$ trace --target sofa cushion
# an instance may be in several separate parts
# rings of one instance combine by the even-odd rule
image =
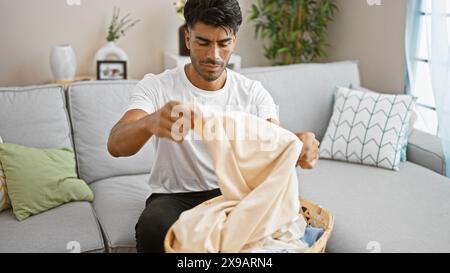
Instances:
[[[279,108],[279,114],[281,125],[286,128],[292,131],[311,131],[315,133],[318,139],[322,139],[329,122],[332,113],[333,99],[333,93],[336,86],[348,86],[352,85],[359,86],[360,81],[359,76],[358,63],[349,61],[347,62],[342,62],[322,64],[303,64],[283,66],[244,69],[239,72],[252,79],[260,81],[266,89],[270,92]]]
[[[14,253],[57,252],[68,253],[72,250],[76,250],[76,242],[73,247],[70,242],[74,241],[79,243],[81,252],[104,252],[104,246],[100,229],[93,210],[91,204],[87,202],[72,202],[31,217],[19,223],[13,214],[11,209],[0,213],[0,252],[16,252]]]
[[[6,186],[6,181],[3,170],[1,161],[0,164],[0,212],[11,207],[10,201]]]
[[[8,192],[15,216],[21,221],[32,215],[41,213],[65,203],[76,201],[92,201],[94,197],[92,192],[85,182],[77,178],[75,163],[75,156],[72,148],[32,148],[14,144],[0,144],[0,160],[4,170],[7,182]]]
[[[108,252],[136,252],[135,230],[135,226],[141,214],[145,207],[145,202],[150,193],[150,188],[148,182],[149,174],[144,175],[120,176],[98,181],[90,185],[93,190],[96,197],[93,203],[96,213],[105,236]]]
[[[413,107],[411,113],[411,119],[410,117],[409,123],[407,127],[407,134],[405,134],[401,154],[401,162],[405,162],[407,159],[408,137],[412,134],[414,130],[414,126],[417,120],[418,116],[417,112],[416,107]],[[361,91],[365,92],[374,93],[388,93],[386,92],[374,91],[361,86],[350,86],[350,88]]]
[[[427,168],[436,172],[443,175],[446,175],[446,161],[441,140],[438,136],[429,134],[425,132],[418,130],[413,130],[409,138],[408,144],[407,157],[408,161],[412,162]]]
[[[3,166],[0,159],[0,212],[11,207],[10,202],[10,201],[6,186],[6,181],[3,169]],[[4,143],[3,142],[1,136],[0,137],[0,144]]]
[[[300,192],[303,197],[317,203],[330,210],[335,218],[335,226],[327,247],[327,252],[368,252],[379,247],[381,252],[450,252],[450,234],[448,230],[450,223],[450,179],[439,175],[432,171],[410,162],[401,163],[401,172],[394,172],[378,168],[342,162],[326,160],[320,160],[316,168],[311,171],[298,170],[300,185]]]
[[[113,158],[109,153],[107,149],[107,143],[110,131],[115,124],[124,114],[129,103],[129,99],[132,90],[137,82],[129,81],[120,81],[116,82],[104,82],[80,83],[72,85],[69,91],[69,107],[72,124],[75,149],[77,156],[78,169],[80,177],[88,183],[98,180],[119,175],[150,173],[153,157],[153,141],[149,141],[136,155],[126,158]]]
[[[320,154],[321,158],[331,159],[351,162],[375,166],[398,171],[402,150],[408,135],[407,131],[410,118],[416,99],[409,95],[392,95],[359,91],[340,86],[335,93],[335,103],[332,117],[325,135],[321,144]]]
[[[0,133],[5,143],[11,143],[40,148],[49,148],[72,147],[70,127],[68,115],[66,110],[64,92],[60,86],[50,85],[35,87],[31,86],[22,88],[14,87],[0,88]]]

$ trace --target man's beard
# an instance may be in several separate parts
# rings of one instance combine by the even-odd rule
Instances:
[[[192,64],[197,73],[201,76],[201,78],[208,82],[212,82],[217,80],[221,76],[223,72],[226,68],[228,62],[218,61],[210,59],[208,59],[200,61],[193,59],[193,60]],[[204,66],[202,65],[209,65],[215,65],[220,66],[217,70],[211,73],[208,73],[208,72],[204,70]]]

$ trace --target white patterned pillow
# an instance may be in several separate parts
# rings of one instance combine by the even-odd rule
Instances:
[[[0,212],[6,209],[10,208],[10,201],[7,192],[6,185],[6,181],[1,162],[0,163]],[[0,138],[0,143],[3,143],[1,137]]]
[[[414,126],[417,120],[418,116],[415,107],[414,106],[411,112],[411,116],[410,121],[407,128],[404,129],[409,133],[405,134],[402,148],[401,153],[401,157],[400,161],[403,162],[407,161],[407,157],[408,139],[409,137],[412,133],[414,129]],[[373,91],[369,89],[365,88],[361,86],[357,86],[355,87],[351,85],[350,88],[352,89],[367,92],[378,93],[380,92]]]
[[[415,106],[416,100],[413,96],[405,95],[392,95],[364,92],[343,87],[339,87],[335,92],[335,103],[332,117],[321,145],[320,156],[322,158],[345,161],[374,166],[398,171],[399,167],[402,147],[406,138],[407,130],[411,115],[412,110]]]

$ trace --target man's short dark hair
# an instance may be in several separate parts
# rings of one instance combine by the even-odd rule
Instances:
[[[224,27],[233,30],[234,34],[238,33],[239,28],[242,23],[242,15],[238,0],[188,0],[184,8],[184,15],[187,24],[191,29],[196,23],[201,22],[207,25],[218,27]]]

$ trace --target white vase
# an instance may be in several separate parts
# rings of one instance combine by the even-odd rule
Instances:
[[[54,78],[58,81],[70,81],[74,80],[76,73],[77,64],[76,57],[75,53],[73,49],[70,45],[61,45],[57,46],[53,46],[50,55],[50,65]]]
[[[114,42],[108,42],[105,46],[98,50],[95,56],[95,60],[98,61],[103,60],[107,60],[108,57],[112,56],[121,61],[128,61],[128,57],[125,51],[117,46]]]

